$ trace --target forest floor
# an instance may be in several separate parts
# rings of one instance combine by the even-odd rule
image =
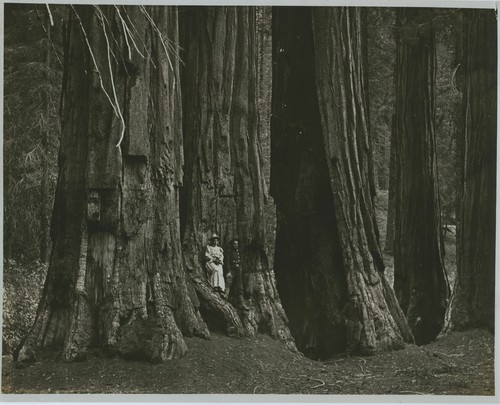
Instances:
[[[84,393],[227,394],[340,394],[461,395],[494,395],[494,336],[485,330],[472,330],[465,332],[455,332],[425,346],[407,345],[405,349],[366,357],[348,357],[340,355],[322,362],[311,360],[299,354],[290,352],[281,343],[261,334],[254,338],[236,339],[216,334],[209,340],[194,338],[185,339],[190,350],[184,358],[161,364],[157,364],[104,357],[97,352],[89,355],[85,361],[70,363],[62,362],[55,353],[46,353],[40,360],[25,368],[17,368],[9,356],[4,356],[2,366],[2,390],[3,394],[26,393]],[[31,324],[46,268],[39,264],[30,266],[13,263],[10,271],[11,277],[4,277],[4,321],[3,336],[4,354],[16,346]],[[446,255],[445,260],[451,286],[456,273],[455,252],[455,235],[450,233],[445,238]],[[387,192],[379,192],[376,202],[378,226],[381,231],[381,246],[385,244]],[[385,255],[386,277],[391,284],[393,280],[393,257]],[[274,244],[274,234],[270,234],[269,246]],[[273,220],[273,212],[269,212],[269,217]],[[275,225],[271,223],[272,232]]]
[[[10,356],[3,357],[2,393],[124,393],[199,394],[205,393],[234,394],[402,394],[417,395],[494,395],[494,339],[492,334],[483,330],[472,330],[465,332],[455,332],[425,346],[408,345],[405,349],[366,357],[351,357],[339,356],[323,362],[311,360],[301,355],[288,351],[281,343],[263,335],[254,338],[236,339],[214,334],[210,340],[195,338],[186,339],[190,351],[184,358],[160,364],[124,360],[119,358],[106,358],[95,354],[80,362],[71,363],[63,362],[54,354],[47,354],[44,358],[25,368],[16,368]]]

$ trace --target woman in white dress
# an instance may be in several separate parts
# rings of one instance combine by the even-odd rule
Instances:
[[[225,284],[223,272],[223,264],[224,258],[223,249],[218,245],[219,239],[217,235],[213,234],[209,240],[209,244],[207,245],[205,253],[206,267],[209,274],[209,278],[210,282],[214,289],[220,293],[224,293],[225,289]]]

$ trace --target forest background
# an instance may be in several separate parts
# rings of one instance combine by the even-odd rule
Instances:
[[[494,87],[490,57],[486,68],[474,68],[482,49],[470,41],[492,36],[475,18],[487,18],[486,14],[468,14],[456,9],[405,13],[384,7],[322,14],[312,12],[313,27],[307,15],[288,8],[273,11],[268,7],[208,12],[183,7],[177,12],[153,7],[160,29],[145,8],[125,9],[125,19],[118,8],[81,8],[81,15],[71,6],[12,5],[6,8],[4,120],[4,352],[29,361],[36,358],[34,348],[64,341],[64,359],[83,359],[94,344],[104,344],[104,349],[131,358],[140,354],[153,361],[182,357],[187,349],[181,334],[208,337],[208,330],[242,336],[265,332],[314,359],[325,359],[343,349],[363,354],[404,347],[404,342],[430,343],[440,331],[457,272],[457,218],[484,239],[484,254],[462,274],[465,294],[484,284],[483,298],[473,297],[488,313],[453,318],[467,326],[491,326],[491,253],[492,151],[473,144],[466,158],[460,152],[461,134],[471,130],[462,106],[475,101],[479,109],[485,142],[492,142],[492,103],[484,104]],[[237,307],[234,296],[226,303],[209,290],[197,259],[210,229],[221,231],[224,244],[236,233],[244,239],[245,295],[252,309]],[[302,105],[300,99],[333,107],[322,111],[322,125],[340,125],[328,92],[336,86],[353,94],[344,107],[348,132],[345,160],[355,156],[356,164],[338,177],[338,161],[326,142],[327,165],[322,164],[323,147],[317,136],[318,114]],[[204,93],[205,73],[215,83],[227,67],[234,67],[229,144],[217,140],[213,160],[197,161],[212,153],[211,135],[196,127],[215,111],[224,115],[226,106],[210,91]],[[77,59],[88,50],[72,39],[83,33],[109,103],[100,94],[92,101],[88,169],[80,131],[84,131],[85,103],[80,115],[64,115],[82,100],[80,92],[87,78]],[[134,60],[128,41],[129,58],[119,63],[114,53],[127,48],[113,36],[126,28],[133,19],[151,42],[151,55]],[[109,149],[117,127],[106,128],[113,110],[123,121],[124,165],[121,172]],[[98,67],[107,54],[112,90],[124,91],[123,106],[110,100]],[[67,207],[88,197],[88,225],[81,232]],[[360,211],[333,219],[325,169],[333,176],[335,211],[355,205]],[[473,195],[480,200],[466,200],[461,176],[468,176],[485,173]],[[159,340],[144,351],[139,341],[144,330],[161,331],[167,350]],[[125,202],[121,218],[115,215],[116,179],[121,179]],[[75,261],[68,249],[83,251],[75,280],[65,260]],[[330,50],[346,49],[345,67],[325,58]],[[84,26],[102,32],[106,41],[89,44]],[[73,25],[71,41],[63,18],[73,12],[83,31]],[[169,70],[162,84],[178,98],[160,98],[157,81]],[[431,153],[406,154],[404,142],[410,142],[410,150],[431,145]],[[199,21],[214,29],[215,41],[200,34]],[[322,72],[333,66],[341,84],[332,84]],[[52,250],[51,266],[35,322],[35,309],[40,298]],[[416,277],[404,273],[422,258],[424,272],[414,269]],[[184,140],[179,141],[180,116],[174,114],[182,106]],[[158,152],[167,145],[171,121],[175,127],[166,155]],[[302,47],[314,36],[318,53]],[[215,187],[207,187],[203,175],[210,180],[213,163]],[[394,287],[406,320],[385,281]],[[158,252],[151,271],[147,251]],[[312,92],[315,63],[319,95]],[[459,254],[472,247],[466,234]],[[223,141],[227,122],[217,117]],[[88,181],[89,192],[74,182],[76,178]],[[164,46],[167,59],[159,57],[157,40]],[[489,95],[483,99],[473,92],[481,86]],[[224,46],[234,46],[234,66]],[[324,35],[328,27],[343,29],[331,36]],[[162,328],[146,323],[157,315]],[[346,87],[342,74],[355,71]],[[294,157],[301,159],[301,170],[293,170]],[[470,38],[463,36],[464,29],[478,29]],[[483,217],[485,226],[483,233],[474,224]],[[368,307],[369,317],[351,311]],[[334,144],[337,133],[323,129]],[[107,272],[117,264],[119,279]],[[184,283],[183,263],[192,280]],[[144,170],[151,170],[150,183],[145,184]],[[346,172],[356,184],[341,182]],[[291,338],[280,300],[290,320]],[[289,133],[296,133],[298,144],[290,143]],[[182,254],[176,233],[180,222]],[[328,280],[324,291],[317,286],[321,279]],[[339,37],[346,48],[331,45]],[[402,273],[393,276],[394,260]],[[112,74],[110,54],[117,63]],[[152,135],[144,138],[146,122]],[[180,77],[183,98],[175,82]],[[289,22],[296,22],[297,31],[290,30]],[[61,120],[74,127],[59,128]],[[119,30],[108,21],[122,22]],[[427,252],[420,256],[413,244]],[[474,305],[456,310],[474,311]],[[276,276],[280,298],[273,286]],[[353,252],[359,262],[350,262]]]
[[[63,6],[51,7],[56,26],[51,27],[45,6],[20,4],[6,8],[5,25],[4,149],[4,312],[3,345],[4,353],[10,353],[27,332],[33,321],[46,273],[51,244],[49,233],[57,176],[57,160],[60,137],[60,102],[63,54],[60,22],[67,11]],[[390,8],[367,8],[369,114],[375,164],[377,220],[387,265],[392,268],[393,262],[390,243],[386,243],[387,218],[390,177],[390,151],[392,122],[395,109],[394,68],[396,47],[394,34],[395,10]],[[436,69],[436,132],[438,174],[443,222],[446,229],[446,266],[449,278],[453,282],[456,267],[454,234],[457,181],[456,155],[457,111],[461,98],[457,83],[460,73],[460,65],[457,59],[457,44],[461,42],[460,16],[458,12],[438,14],[435,18],[437,26]],[[259,89],[258,103],[260,115],[259,135],[261,143],[266,184],[270,185],[270,156],[271,152],[270,127],[272,64],[271,7],[258,7],[257,22]],[[273,264],[276,229],[276,209],[272,198],[268,193],[265,207],[268,260]]]

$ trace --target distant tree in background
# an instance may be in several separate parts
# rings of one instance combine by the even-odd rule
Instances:
[[[367,70],[368,76],[367,85],[370,91],[369,108],[370,133],[373,140],[373,152],[378,189],[383,190],[389,190],[389,163],[391,126],[394,107],[394,65],[395,47],[394,34],[395,10],[391,8],[375,8],[369,7],[366,11],[367,59]]]
[[[457,239],[457,260],[458,264],[456,285],[447,315],[445,332],[468,329],[474,327],[487,327],[494,330],[495,306],[495,256],[496,180],[497,154],[496,150],[497,122],[497,23],[494,10],[464,10],[463,77],[463,129],[458,144],[460,168],[459,176],[460,180]]]
[[[59,115],[62,70],[61,17],[65,11],[65,7],[59,6],[52,7],[50,16],[45,6],[13,4],[5,8],[4,77],[4,257],[7,267],[11,258],[30,260],[38,258],[44,263],[47,259],[50,248],[49,227],[53,198],[57,176],[57,155],[60,134]]]
[[[443,261],[440,209],[437,172],[435,129],[435,85],[436,63],[434,26],[429,11],[424,9],[405,9],[397,9],[396,94],[396,103],[395,166],[396,170],[395,199],[395,239],[394,243],[395,281],[394,285],[397,297],[412,329],[417,344],[429,343],[442,330],[449,292]]]
[[[392,137],[396,134],[394,87],[395,79],[394,71],[395,57],[395,8],[368,8],[367,28],[368,42],[368,81],[370,89],[370,129],[373,140],[375,169],[377,177],[378,187],[382,192],[377,194],[388,199],[387,224],[385,231],[381,233],[385,253],[392,255],[394,239],[394,192],[395,172],[394,165],[395,157]],[[428,10],[436,30],[436,70],[435,101],[436,118],[435,129],[438,175],[443,225],[450,224],[454,225],[456,192],[457,188],[456,144],[457,120],[461,118],[460,101],[460,93],[457,88],[461,70],[458,45],[462,39],[461,26],[461,13],[456,10],[434,10]],[[386,198],[383,190],[389,190]]]
[[[463,71],[461,45],[463,40],[462,25],[462,13],[457,10],[451,10],[444,12],[434,10],[434,20],[436,28],[436,69],[435,102],[436,120],[435,124],[436,146],[442,225],[446,232],[446,225],[455,225],[456,200],[458,193],[458,183],[459,179],[457,167],[457,137],[461,126],[460,122],[462,117],[460,83],[460,79]]]

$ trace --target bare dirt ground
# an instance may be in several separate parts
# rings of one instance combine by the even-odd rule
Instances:
[[[465,332],[455,332],[428,345],[419,347],[410,344],[403,350],[366,357],[350,357],[340,356],[323,362],[313,361],[289,351],[280,343],[262,335],[249,339],[236,339],[214,334],[210,341],[196,338],[186,339],[190,350],[184,358],[161,364],[153,364],[137,361],[128,361],[118,358],[108,358],[95,354],[80,362],[66,363],[58,360],[56,354],[48,354],[41,360],[25,368],[16,368],[10,357],[3,357],[2,392],[7,393],[140,393],[186,394],[209,393],[245,394],[333,394],[494,395],[494,336],[485,330],[472,330]]]

